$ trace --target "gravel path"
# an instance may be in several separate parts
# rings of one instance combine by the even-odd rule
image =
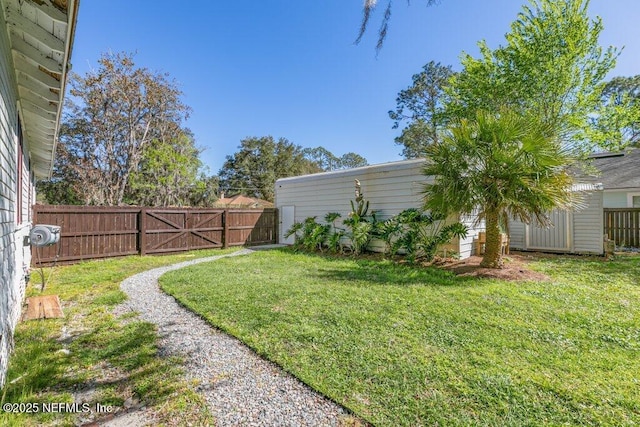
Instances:
[[[262,359],[236,339],[213,328],[198,316],[178,304],[174,298],[162,292],[158,286],[158,278],[166,272],[198,263],[212,261],[220,258],[251,254],[253,250],[245,249],[230,254],[189,261],[147,271],[128,278],[121,283],[121,288],[130,298],[116,310],[121,313],[129,311],[138,312],[142,320],[154,323],[158,326],[160,352],[163,357],[182,356],[187,379],[198,379],[198,390],[205,398],[219,426],[337,426],[349,415],[344,409],[313,391],[272,363]]]

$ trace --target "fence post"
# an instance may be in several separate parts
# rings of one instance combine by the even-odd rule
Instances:
[[[274,224],[273,228],[274,232],[273,242],[274,244],[278,244],[279,234],[279,212],[277,208],[274,208],[273,212],[274,218]]]
[[[138,229],[139,237],[138,239],[139,245],[138,251],[140,255],[146,255],[147,237],[147,225],[146,216],[147,208],[142,207],[139,213]]]
[[[223,249],[229,248],[228,247],[229,239],[229,235],[228,214],[228,209],[224,208],[222,216],[223,232]]]

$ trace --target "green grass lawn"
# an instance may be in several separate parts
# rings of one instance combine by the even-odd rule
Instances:
[[[93,261],[73,265],[45,269],[47,283],[43,294],[39,290],[41,280],[37,274],[33,274],[33,283],[27,287],[27,296],[46,294],[59,294],[65,315],[64,319],[34,320],[18,324],[15,337],[15,351],[11,358],[5,387],[2,391],[2,403],[73,403],[73,392],[91,392],[91,408],[97,403],[121,409],[127,399],[132,397],[151,409],[157,416],[156,423],[166,425],[186,424],[197,425],[211,425],[213,421],[202,397],[193,391],[193,385],[182,380],[179,359],[161,359],[157,354],[157,334],[153,324],[136,320],[132,315],[127,319],[116,318],[110,313],[113,307],[127,298],[118,286],[124,278],[149,269],[201,257],[217,255],[232,251],[209,250],[167,256],[139,256]],[[78,425],[82,413],[32,414],[15,414],[0,412],[0,425],[31,426],[54,425]]]
[[[552,277],[548,282],[510,282],[456,277],[439,269],[398,265],[391,262],[324,257],[277,250],[203,264],[165,274],[161,279],[161,287],[214,325],[235,336],[306,383],[376,425],[536,425],[587,424],[632,425],[640,422],[640,257],[624,257],[612,262],[591,258],[555,257],[534,262],[531,267]]]

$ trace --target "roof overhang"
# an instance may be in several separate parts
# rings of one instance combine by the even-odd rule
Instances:
[[[47,178],[51,176],[63,103],[67,74],[70,68],[70,60],[79,4],[79,0],[0,0],[10,42],[20,115],[22,121],[23,135],[26,141],[31,159],[31,167],[37,178]]]

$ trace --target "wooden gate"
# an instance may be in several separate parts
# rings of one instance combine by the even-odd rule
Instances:
[[[140,246],[142,254],[149,254],[211,248],[219,248],[224,246],[224,210],[158,209],[143,208],[141,214]]]

